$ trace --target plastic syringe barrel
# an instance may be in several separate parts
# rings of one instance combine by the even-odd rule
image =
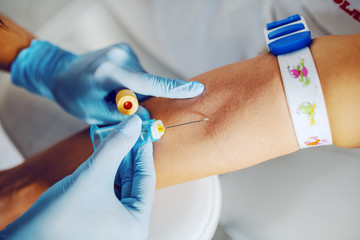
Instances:
[[[100,144],[111,132],[117,125],[108,126],[104,127],[98,127],[97,125],[93,124],[90,129],[90,134],[94,149],[95,150]],[[154,141],[152,137],[151,136],[151,124],[155,122],[157,120],[153,119],[149,119],[142,122],[142,127],[141,132],[139,138],[135,144],[135,146],[143,145],[144,144],[150,140],[150,141]]]

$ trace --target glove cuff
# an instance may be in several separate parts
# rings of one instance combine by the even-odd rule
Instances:
[[[29,48],[23,49],[12,64],[11,69],[11,79],[14,84],[22,87],[33,93],[41,95],[49,99],[53,100],[52,86],[55,78],[60,71],[64,69],[68,62],[75,58],[75,55],[58,47],[53,45],[47,41],[33,40]]]

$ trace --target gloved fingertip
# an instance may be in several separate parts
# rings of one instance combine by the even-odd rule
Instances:
[[[124,135],[127,136],[131,137],[135,135],[139,135],[140,134],[142,121],[140,117],[135,114],[127,118],[119,124],[118,125],[115,129],[118,133],[119,132]]]
[[[203,84],[199,82],[195,81],[185,82],[187,81],[183,81],[182,80],[183,84],[177,86],[176,88],[172,89],[173,97],[178,98],[188,98],[195,97],[199,95],[203,92],[205,88]]]
[[[204,91],[205,87],[203,84],[197,81],[192,81],[191,83],[191,87],[188,89],[192,92],[197,95],[201,94]]]

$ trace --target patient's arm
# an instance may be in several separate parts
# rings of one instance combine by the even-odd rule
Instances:
[[[197,98],[188,100],[170,100],[154,98],[146,102],[144,106],[150,111],[153,118],[162,119],[165,125],[174,124],[208,117],[211,121],[167,130],[161,141],[154,143],[154,152],[157,175],[157,187],[163,187],[206,176],[228,172],[251,166],[272,158],[296,151],[298,147],[287,106],[276,58],[268,53],[256,58],[222,67],[190,79],[202,82],[206,85],[206,90],[203,95]],[[322,83],[332,131],[334,144],[345,147],[360,147],[360,76],[358,68],[360,67],[360,34],[356,36],[334,36],[316,39],[311,47]]]
[[[158,188],[164,187],[211,175],[237,170],[298,150],[297,144],[289,114],[276,58],[268,53],[256,58],[222,67],[190,79],[205,83],[206,90],[200,97],[188,100],[176,100],[153,98],[142,104],[150,111],[152,118],[163,120],[165,126],[208,117],[210,121],[167,130],[161,141],[154,143],[154,154]],[[324,37],[314,40],[311,48],[318,70],[324,93],[330,121],[334,144],[344,147],[360,147],[360,93],[360,74],[358,70],[360,59],[360,35]],[[13,179],[15,186],[20,175],[25,180],[30,173],[30,180],[24,184],[39,183],[42,191],[72,171],[91,154],[92,149],[87,129],[27,161],[24,165],[0,175],[0,190],[7,179]],[[29,200],[28,205],[32,204]]]
[[[203,95],[197,98],[188,100],[170,100],[154,98],[146,102],[144,106],[150,111],[153,118],[162,119],[165,125],[169,125],[208,117],[211,121],[167,130],[161,141],[154,143],[154,152],[157,174],[157,187],[163,187],[206,176],[228,172],[251,166],[272,158],[296,151],[298,147],[287,106],[276,58],[268,53],[256,58],[222,67],[190,79],[202,82],[206,85],[206,90]],[[335,36],[316,39],[312,45],[312,50],[322,83],[335,145],[347,147],[360,147],[360,75],[358,69],[360,65],[360,35],[355,36]]]
[[[153,118],[162,120],[165,125],[170,125],[209,117],[209,121],[167,130],[161,141],[154,143],[154,154],[156,163],[157,179],[157,187],[163,187],[211,175],[228,172],[251,166],[269,159],[296,151],[298,147],[289,115],[279,72],[276,58],[268,54],[246,61],[231,64],[197,76],[192,79],[204,83],[206,87],[205,92],[198,98],[186,100],[170,100],[154,98],[143,104],[150,112]]]

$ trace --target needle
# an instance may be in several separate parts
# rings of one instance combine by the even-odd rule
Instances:
[[[165,127],[165,129],[176,127],[184,125],[192,124],[195,123],[210,120],[207,118],[199,120],[198,120],[184,123],[173,125]]]

